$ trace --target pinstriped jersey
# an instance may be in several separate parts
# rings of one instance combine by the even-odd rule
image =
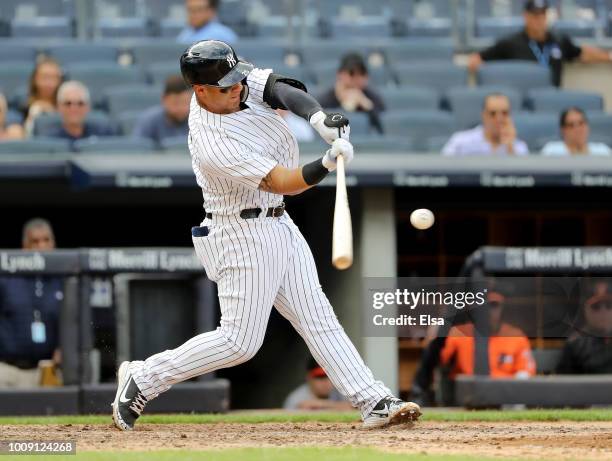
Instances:
[[[205,211],[215,214],[235,214],[246,208],[266,208],[280,205],[284,196],[258,190],[261,180],[278,164],[288,168],[297,168],[299,156],[297,141],[285,122],[263,99],[263,93],[271,69],[264,70],[255,68],[247,78],[249,93],[246,103],[247,108],[237,112],[223,115],[209,112],[198,104],[194,93],[191,101],[189,117],[189,148],[192,160],[192,166],[198,185],[202,188]]]

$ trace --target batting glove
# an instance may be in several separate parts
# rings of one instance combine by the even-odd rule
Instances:
[[[330,171],[330,172],[335,170],[337,165],[337,158],[339,155],[343,155],[346,164],[350,163],[354,156],[354,152],[352,144],[348,141],[344,139],[337,139],[332,143],[332,147],[328,150],[322,160],[322,165]]]
[[[333,142],[333,141],[340,138],[348,141],[350,132],[349,119],[341,113],[335,113],[327,114],[322,111],[318,111],[310,117],[309,121],[311,125],[330,146]]]

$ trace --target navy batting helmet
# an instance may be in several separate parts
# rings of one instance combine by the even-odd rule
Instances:
[[[190,85],[198,84],[219,87],[230,87],[245,79],[253,69],[253,65],[247,62],[239,60],[233,48],[225,42],[214,40],[204,40],[195,43],[185,50],[180,59],[181,72],[186,83]]]

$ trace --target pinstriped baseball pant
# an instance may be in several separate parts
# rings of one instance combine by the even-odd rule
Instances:
[[[381,381],[376,381],[343,329],[320,285],[313,257],[307,243],[299,230],[286,213],[279,218],[233,219],[225,218],[211,225],[210,219],[202,223],[211,227],[208,236],[193,238],[195,248],[209,278],[217,283],[221,314],[220,326],[215,330],[194,337],[177,348],[156,354],[143,361],[131,362],[130,369],[138,386],[148,399],[155,398],[174,384],[215,370],[240,364],[254,357],[263,342],[269,316],[273,306],[289,321],[305,341],[313,356],[324,369],[335,387],[365,416],[384,397],[391,393]]]

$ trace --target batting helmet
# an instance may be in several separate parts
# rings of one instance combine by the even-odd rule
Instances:
[[[214,40],[204,40],[195,43],[185,50],[180,59],[181,72],[186,83],[190,85],[198,84],[219,87],[230,87],[245,79],[253,69],[253,65],[247,62],[239,60],[233,48],[225,42]]]

